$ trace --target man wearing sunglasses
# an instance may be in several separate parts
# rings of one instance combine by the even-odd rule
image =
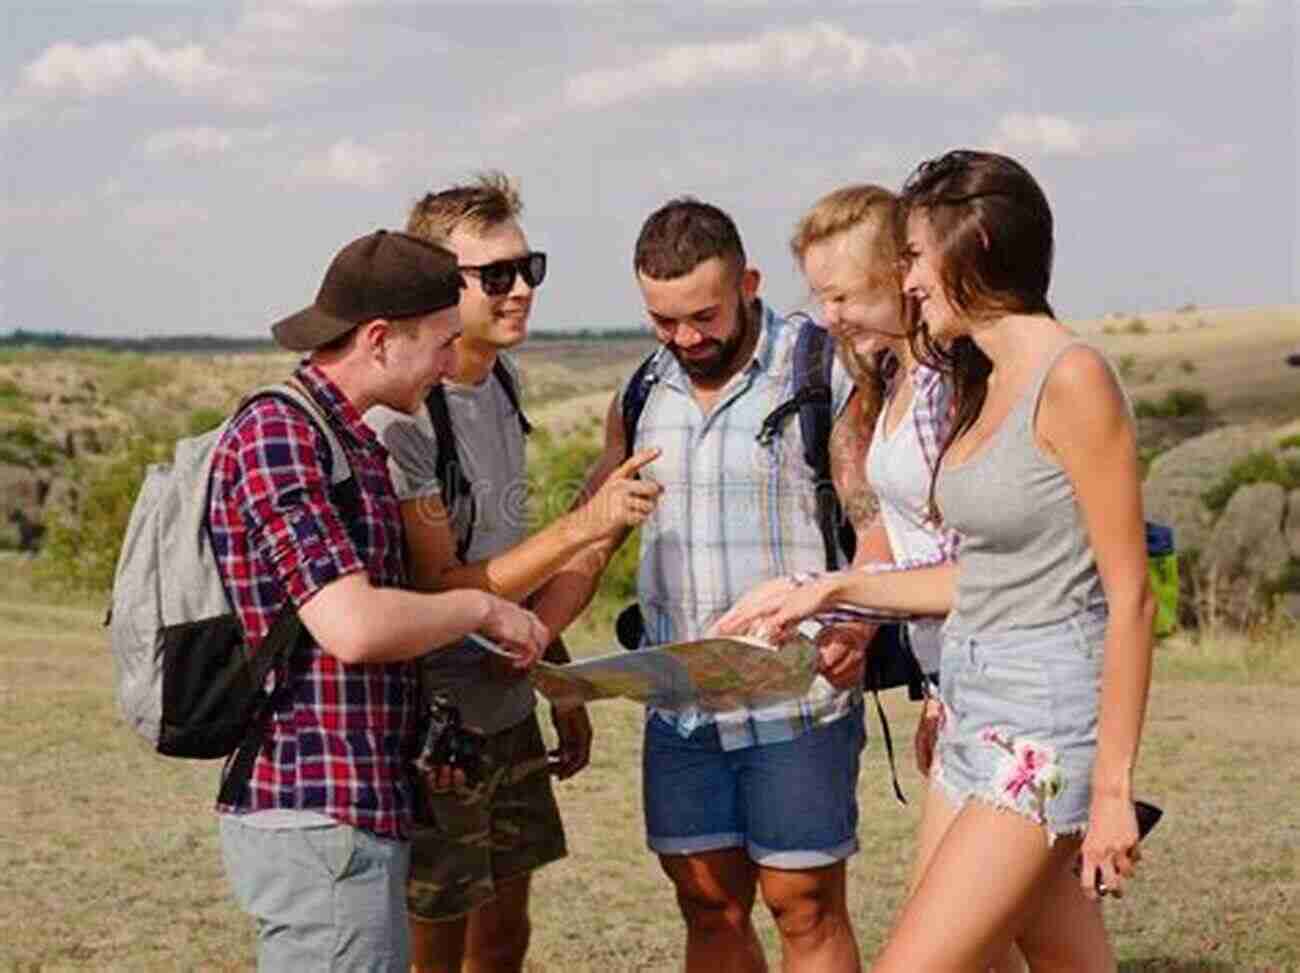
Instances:
[[[525,421],[520,410],[519,371],[507,353],[525,339],[534,294],[546,274],[546,255],[531,249],[518,221],[522,203],[506,176],[488,172],[475,182],[424,195],[409,214],[408,232],[454,251],[465,286],[460,292],[461,333],[451,374],[414,416],[377,408],[365,416],[389,451],[390,472],[401,505],[410,575],[416,585],[427,589],[478,588],[516,602],[524,601],[577,555],[640,523],[652,510],[660,488],[633,476],[657,451],[633,455],[588,503],[526,539]],[[531,871],[566,855],[564,833],[549,778],[574,776],[588,763],[592,733],[585,709],[552,712],[559,748],[548,757],[535,713],[531,684],[506,670],[480,647],[467,643],[422,660],[422,691],[448,699],[458,710],[463,724],[484,734],[481,768],[472,781],[442,767],[423,782],[429,826],[414,832],[407,900],[413,968],[419,971],[521,971],[529,937],[528,901]],[[577,614],[560,608],[541,619],[555,635]],[[545,652],[550,661],[569,661],[558,638]],[[461,478],[466,496],[445,489],[452,478]],[[438,454],[450,431],[452,450]]]

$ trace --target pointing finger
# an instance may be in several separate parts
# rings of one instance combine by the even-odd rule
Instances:
[[[630,479],[642,468],[660,456],[661,451],[657,446],[637,451],[612,472],[611,479]]]

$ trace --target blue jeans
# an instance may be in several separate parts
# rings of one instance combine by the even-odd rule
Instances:
[[[865,734],[862,707],[856,707],[840,719],[808,731],[793,740],[723,751],[714,724],[703,725],[685,738],[659,716],[651,713],[646,724],[643,757],[643,792],[649,849],[661,855],[686,855],[735,847],[744,848],[752,860],[764,867],[798,870],[829,866],[858,851],[856,786]]]
[[[409,866],[409,844],[342,824],[272,829],[244,825],[236,815],[221,815],[220,832],[225,870],[239,906],[257,920],[258,971],[355,971],[405,973],[410,963],[404,890]]]

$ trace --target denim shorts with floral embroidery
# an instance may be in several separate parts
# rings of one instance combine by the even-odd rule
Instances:
[[[1096,754],[1100,688],[1107,613],[1104,606],[1080,612],[1064,621],[1038,627],[968,634],[950,628],[944,632],[940,670],[940,696],[943,706],[933,778],[958,806],[972,797],[1018,812],[1046,829],[1050,842],[1062,835],[1083,833],[1089,818],[1092,773]]]

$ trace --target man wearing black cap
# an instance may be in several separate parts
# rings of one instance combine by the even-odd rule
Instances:
[[[273,325],[274,338],[285,348],[309,353],[292,378],[313,402],[312,415],[283,398],[257,397],[232,420],[217,447],[210,481],[209,528],[214,552],[251,652],[256,652],[283,609],[295,608],[307,635],[275,677],[269,723],[248,784],[237,803],[219,805],[223,858],[237,901],[257,920],[260,969],[362,968],[405,971],[410,960],[404,903],[413,795],[409,772],[419,714],[414,658],[478,631],[507,648],[520,670],[535,662],[549,636],[534,615],[486,592],[458,590],[434,594],[406,590],[400,515],[386,468],[387,454],[360,417],[373,404],[413,411],[452,365],[451,345],[461,330],[457,306],[462,282],[451,252],[413,237],[381,230],[348,244],[332,261],[313,305]]]

